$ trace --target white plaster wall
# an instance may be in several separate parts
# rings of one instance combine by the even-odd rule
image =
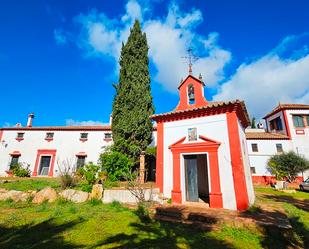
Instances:
[[[287,119],[289,124],[290,131],[292,139],[293,149],[295,152],[304,156],[309,160],[309,126],[308,126],[304,128],[296,128],[299,129],[304,130],[305,134],[304,135],[296,134],[296,129],[294,126],[292,117],[293,113],[295,115],[299,114],[304,115],[309,115],[309,110],[286,110]],[[304,178],[305,178],[309,177],[309,170],[307,170],[304,174]]]
[[[271,175],[267,169],[267,162],[269,158],[273,155],[277,154],[276,144],[282,144],[283,151],[286,152],[290,151],[292,148],[292,144],[290,140],[261,140],[255,139],[257,140],[247,140],[248,153],[250,162],[250,167],[255,167],[256,173],[252,175],[261,176],[269,176]],[[252,144],[257,144],[258,146],[258,152],[253,152],[252,149]]]
[[[58,175],[59,171],[57,161],[69,160],[74,163],[76,163],[76,155],[80,152],[85,152],[87,155],[86,162],[91,162],[97,163],[100,154],[106,146],[112,144],[104,141],[104,133],[110,133],[110,131],[42,131],[26,130],[14,131],[4,130],[2,140],[0,144],[0,175],[5,175],[5,171],[8,170],[11,159],[10,153],[14,151],[18,151],[22,154],[18,162],[24,162],[31,165],[30,166],[31,171],[33,171],[37,154],[37,150],[42,149],[53,149],[57,150],[56,155],[56,161],[54,167],[54,175]],[[45,140],[46,132],[54,132],[54,140],[49,142]],[[80,132],[88,132],[88,140],[84,142],[80,141]],[[24,140],[19,142],[16,140],[17,132],[24,132]]]
[[[246,183],[249,202],[250,206],[251,205],[253,204],[255,200],[255,196],[253,186],[250,169],[250,164],[249,160],[248,151],[246,140],[245,131],[239,121],[238,122],[238,127],[240,140],[242,156],[244,169]]]
[[[219,169],[221,182],[221,188],[223,200],[223,207],[229,209],[236,209],[236,204],[234,188],[231,165],[227,124],[226,116],[224,113],[219,115],[176,121],[164,123],[164,167],[163,180],[164,184],[163,195],[170,198],[173,185],[173,181],[172,154],[168,147],[180,139],[186,137],[185,144],[187,141],[188,128],[197,128],[198,137],[200,135],[221,142],[218,152]],[[181,168],[181,174],[182,184],[184,177],[183,161],[182,159]],[[181,186],[183,195],[185,192],[185,187],[183,183]],[[185,196],[183,196],[183,200],[185,200]]]

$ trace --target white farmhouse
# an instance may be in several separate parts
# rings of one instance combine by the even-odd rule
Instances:
[[[267,170],[267,162],[270,157],[275,154],[284,152],[293,151],[309,159],[309,105],[299,104],[280,104],[264,117],[266,125],[266,130],[262,129],[247,129],[246,134],[252,177],[254,183],[267,183],[271,182],[275,179]],[[298,176],[298,181],[301,181],[305,178],[309,177],[309,170]]]

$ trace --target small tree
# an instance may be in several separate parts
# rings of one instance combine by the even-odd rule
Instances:
[[[108,151],[103,153],[100,155],[99,163],[102,168],[102,170],[106,172],[107,174],[108,179],[111,181],[123,180],[125,175],[130,171],[133,165],[133,162],[126,155],[119,152],[112,151]]]
[[[251,123],[251,128],[256,128],[256,121],[255,117],[253,117]]]
[[[304,171],[309,168],[309,161],[302,156],[299,155],[292,151],[291,151],[287,153],[284,153],[272,156],[268,161],[268,166],[267,167],[270,173],[274,175],[275,175],[277,180],[281,180],[285,178],[290,182],[293,182],[296,178],[298,174]]]

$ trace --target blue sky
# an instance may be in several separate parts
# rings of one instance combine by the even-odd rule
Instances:
[[[181,57],[186,55],[186,49],[191,46],[199,59],[193,66],[193,73],[197,75],[202,72],[206,85],[205,94],[208,100],[229,100],[238,98],[245,100],[251,116],[261,117],[273,108],[278,102],[309,103],[309,2],[305,0],[258,1],[159,1],[139,1],[135,0],[123,1],[101,1],[71,0],[64,1],[40,0],[23,0],[0,1],[0,85],[1,93],[0,126],[12,126],[19,122],[25,125],[28,113],[32,112],[36,114],[34,125],[64,125],[97,124],[108,122],[114,90],[111,84],[118,81],[118,60],[121,42],[125,42],[129,33],[129,29],[136,18],[140,20],[148,39],[152,85],[152,92],[157,113],[171,111],[178,103],[177,86],[181,78],[187,75],[187,65]]]

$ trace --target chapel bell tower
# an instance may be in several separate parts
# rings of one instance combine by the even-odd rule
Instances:
[[[189,74],[185,80],[181,81],[181,82],[178,88],[179,90],[179,96],[180,98],[178,106],[176,108],[177,112],[179,110],[184,110],[198,108],[204,106],[206,106],[208,103],[204,96],[204,88],[205,84],[202,80],[202,77],[200,73],[199,78],[194,77],[192,74]]]

